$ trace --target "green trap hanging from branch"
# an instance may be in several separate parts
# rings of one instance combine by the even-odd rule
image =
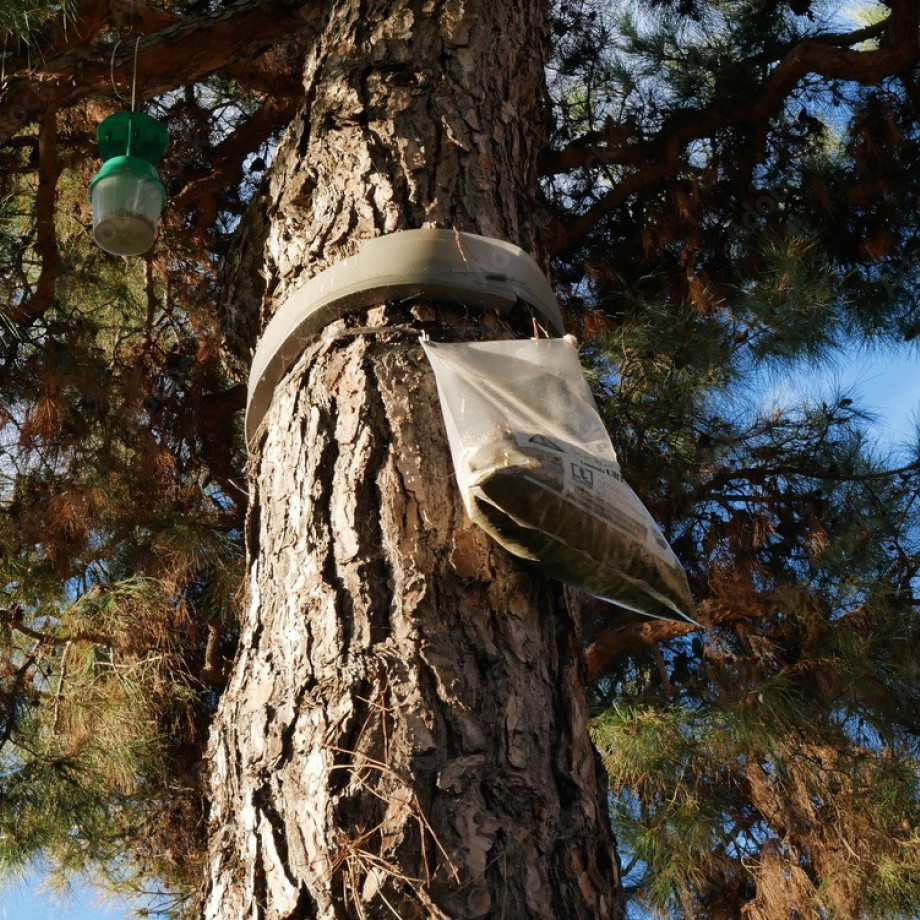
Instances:
[[[130,256],[143,254],[153,245],[157,222],[166,202],[166,193],[155,168],[165,151],[169,141],[168,131],[156,119],[144,113],[132,111],[114,114],[103,121],[96,130],[103,166],[91,182],[89,191],[93,212],[93,238],[102,249],[115,255]]]

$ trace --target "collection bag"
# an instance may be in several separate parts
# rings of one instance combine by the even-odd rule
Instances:
[[[470,518],[511,553],[531,561],[552,576],[597,597],[649,616],[692,622],[694,609],[683,569],[644,505],[624,480],[614,450],[580,366],[575,346],[569,338],[448,344],[422,343],[434,371],[457,481]]]

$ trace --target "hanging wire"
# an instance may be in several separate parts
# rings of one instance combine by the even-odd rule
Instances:
[[[130,112],[134,113],[136,109],[137,71],[137,64],[140,34],[136,37],[133,61]],[[110,76],[113,90],[116,97],[123,104],[126,100],[118,90],[115,78],[115,58],[121,39],[117,39],[113,49],[110,62]],[[134,137],[134,133],[131,119],[129,116],[128,125],[128,133],[126,149],[126,154],[131,157]],[[132,0],[131,9],[131,14],[133,18],[134,2]]]
[[[137,64],[140,35],[136,38],[134,53],[132,80],[131,105],[130,110],[134,111],[136,107]],[[122,96],[118,90],[115,78],[115,58],[117,50],[121,42],[120,37],[114,45],[110,62],[110,77],[114,94],[120,102],[128,101]]]
[[[135,111],[136,105],[137,70],[138,46],[139,48],[140,35],[138,35],[136,39],[135,45],[133,67],[132,85],[131,112]]]
[[[137,61],[140,31],[136,38],[133,65],[132,84],[131,107],[131,112],[135,111],[136,97],[137,67]],[[129,22],[132,27],[135,26],[136,8],[136,0],[131,0],[129,7]]]
[[[122,97],[117,88],[114,69],[115,65],[115,56],[121,41],[120,37],[114,45],[110,62],[110,77],[114,93],[117,99],[121,102],[125,101],[124,97]]]

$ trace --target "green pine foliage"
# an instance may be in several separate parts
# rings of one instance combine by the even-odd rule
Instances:
[[[629,640],[630,619],[589,607],[589,660],[595,673],[595,736],[609,770],[628,887],[636,903],[664,917],[736,920],[904,918],[920,914],[920,844],[917,591],[920,443],[884,448],[872,442],[856,393],[766,403],[761,391],[789,375],[830,369],[837,350],[863,342],[902,344],[916,337],[915,253],[917,192],[918,116],[910,87],[890,81],[870,88],[811,82],[787,99],[777,118],[757,129],[740,118],[690,151],[667,181],[651,182],[625,206],[602,216],[576,248],[559,253],[560,276],[571,270],[568,305],[579,312],[596,390],[629,479],[660,521],[687,569],[705,629],[660,631],[658,641]],[[594,55],[609,63],[590,92],[561,96],[561,139],[593,130],[597,149],[641,143],[669,122],[679,130],[686,113],[741,103],[767,74],[773,48],[834,26],[831,7],[664,2],[599,24],[602,10],[581,8]],[[590,211],[636,167],[587,161],[581,181],[568,173],[548,187],[560,205]]]
[[[63,882],[72,875],[89,875],[116,892],[142,895],[140,902],[169,917],[188,911],[198,891],[205,816],[200,767],[209,724],[233,649],[242,576],[242,441],[230,409],[239,404],[239,388],[221,362],[212,251],[180,215],[166,215],[162,235],[173,240],[157,257],[130,261],[112,258],[91,244],[87,186],[99,163],[93,137],[97,122],[115,109],[114,100],[100,100],[61,112],[50,144],[35,127],[26,128],[0,151],[0,728],[0,873],[16,875],[39,863]],[[217,141],[253,110],[234,82],[221,77],[187,95],[175,109],[176,124]],[[52,53],[67,20],[45,4],[41,22],[0,19],[26,43]],[[48,156],[54,224],[50,234],[35,173]],[[10,43],[4,59],[13,67],[19,53]],[[175,169],[191,156],[187,150],[171,159]],[[47,275],[54,275],[50,298],[42,292]]]
[[[756,920],[790,917],[907,917],[920,912],[918,790],[917,654],[920,631],[916,597],[919,486],[916,453],[893,463],[864,434],[865,419],[850,397],[788,409],[745,410],[745,373],[767,362],[815,354],[816,342],[791,322],[767,348],[771,327],[746,319],[632,304],[623,327],[607,335],[596,356],[620,356],[599,378],[619,454],[637,489],[655,510],[687,568],[707,630],[650,646],[629,649],[607,661],[596,687],[596,733],[617,799],[617,833],[634,867],[627,877],[637,900],[670,916],[730,918],[742,907]],[[762,298],[752,290],[745,306],[753,313],[773,309],[780,287],[770,282]],[[814,300],[795,294],[807,311],[827,309],[826,282],[813,270]],[[595,631],[608,629],[609,614],[598,610]]]
[[[198,883],[194,856],[200,845],[202,815],[194,797],[186,794],[197,785],[197,753],[210,709],[199,676],[190,671],[189,648],[196,641],[192,604],[177,604],[174,586],[147,579],[97,585],[60,613],[6,619],[7,633],[18,634],[28,642],[10,650],[10,661],[20,675],[28,664],[29,698],[5,727],[9,743],[4,751],[4,780],[0,793],[0,864],[7,872],[22,869],[39,855],[61,876],[95,870],[121,891],[149,887],[151,877],[165,879],[173,893],[193,893]],[[23,694],[24,687],[9,686],[10,694]]]
[[[65,29],[74,15],[77,5],[76,0],[62,0],[62,2],[49,3],[36,0],[1,0],[0,5],[0,35],[4,37],[6,49],[16,43],[35,44],[50,28]]]
[[[620,840],[635,863],[629,879],[639,900],[671,916],[733,918],[742,904],[752,917],[906,917],[920,911],[919,864],[917,664],[920,623],[916,609],[918,466],[915,460],[896,469],[868,443],[850,399],[728,421],[710,389],[697,402],[667,406],[685,412],[681,438],[664,430],[678,419],[645,402],[649,378],[642,378],[640,401],[620,435],[627,445],[651,436],[659,455],[633,468],[668,525],[673,544],[685,561],[707,630],[650,646],[629,649],[608,661],[596,688],[596,735],[615,789]],[[653,449],[633,447],[633,458],[653,456]]]

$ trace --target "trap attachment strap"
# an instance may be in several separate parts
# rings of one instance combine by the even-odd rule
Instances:
[[[565,334],[562,318],[553,290],[540,267],[525,251],[510,243],[474,234],[444,229],[418,229],[393,233],[363,242],[357,254],[343,260],[313,277],[292,293],[269,322],[257,346],[249,378],[245,427],[247,442],[251,443],[268,409],[276,386],[313,338],[330,323],[352,311],[394,301],[419,297],[502,312],[510,310],[519,300],[531,306],[552,331],[561,336]]]

